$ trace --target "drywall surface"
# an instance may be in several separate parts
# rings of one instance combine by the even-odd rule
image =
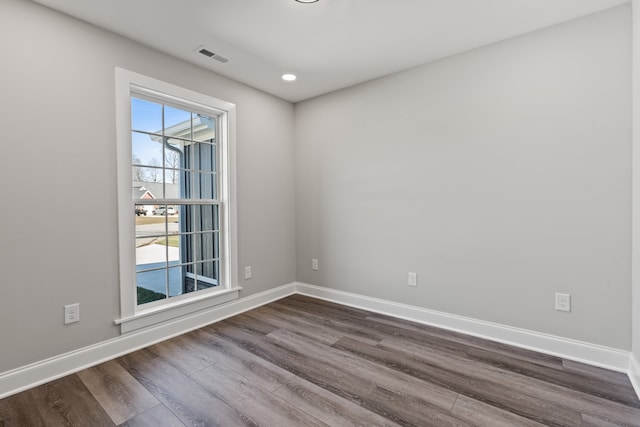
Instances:
[[[3,0],[0,4],[0,122],[2,126],[2,146],[0,174],[0,196],[3,206],[0,222],[2,296],[0,302],[0,373],[120,335],[113,321],[120,316],[117,250],[115,108],[115,70],[117,66],[237,104],[237,173],[239,266],[252,265],[253,279],[240,282],[243,297],[295,281],[293,125],[294,106],[279,99],[27,1]],[[80,302],[81,322],[63,326],[63,305]]]
[[[352,87],[296,105],[296,228],[298,281],[626,350],[631,348],[631,287],[630,283],[631,209],[631,10],[623,6]],[[572,294],[572,312],[554,311],[555,292]],[[407,287],[407,272],[417,272],[417,287]],[[311,270],[311,258],[319,259],[319,271]]]
[[[640,396],[640,115],[640,0],[633,0],[632,6],[633,16],[633,141],[633,199],[632,270],[632,355],[633,361],[630,367],[630,375],[635,382],[636,390]]]

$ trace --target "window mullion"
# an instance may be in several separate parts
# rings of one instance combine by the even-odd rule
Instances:
[[[191,190],[190,197],[191,200],[198,199],[201,197],[195,197],[195,190],[196,172],[195,171],[200,169],[195,162],[195,152],[196,152],[194,139],[193,126],[193,113],[192,115],[192,135],[191,133],[192,141],[192,147],[189,151],[189,160],[191,173],[190,174],[190,186]],[[198,277],[198,268],[196,263],[197,255],[197,244],[198,234],[194,233],[189,240],[191,256],[191,266],[194,284],[194,289],[199,290]],[[193,213],[190,219],[191,223],[191,230],[195,232],[196,228],[196,219],[195,210],[197,209],[197,205],[193,205],[192,213]]]

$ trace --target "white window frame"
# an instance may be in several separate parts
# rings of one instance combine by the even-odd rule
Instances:
[[[233,300],[239,297],[237,266],[237,245],[235,175],[235,135],[236,119],[235,104],[130,71],[116,67],[115,76],[117,171],[117,193],[121,315],[114,322],[121,326],[121,332],[125,333],[149,326]],[[135,217],[131,195],[132,171],[131,110],[131,97],[137,93],[149,93],[166,100],[216,111],[219,115],[220,171],[220,248],[223,256],[220,262],[220,286],[213,288],[166,299],[162,304],[155,303],[148,307],[136,305],[135,224]]]

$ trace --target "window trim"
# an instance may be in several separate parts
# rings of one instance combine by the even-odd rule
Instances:
[[[236,181],[235,175],[236,109],[235,104],[121,68],[115,68],[116,139],[118,234],[120,294],[120,318],[114,320],[121,328],[122,334],[227,302],[239,298],[238,274],[237,270]],[[165,303],[148,308],[136,305],[135,226],[131,195],[132,170],[131,147],[131,97],[133,93],[149,94],[169,102],[174,101],[198,110],[204,107],[217,111],[220,115],[219,123],[220,147],[220,193],[219,197],[221,209],[220,240],[221,252],[227,256],[221,260],[221,289],[214,289],[168,298]]]

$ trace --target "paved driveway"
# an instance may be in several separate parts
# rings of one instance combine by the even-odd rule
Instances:
[[[182,294],[182,267],[170,267],[179,263],[180,248],[155,244],[148,245],[136,248],[136,271],[165,267],[168,248],[169,264],[168,274],[169,284],[169,295],[173,296]],[[142,287],[155,292],[166,294],[167,290],[167,270],[163,268],[159,270],[155,270],[137,274],[137,286]]]

